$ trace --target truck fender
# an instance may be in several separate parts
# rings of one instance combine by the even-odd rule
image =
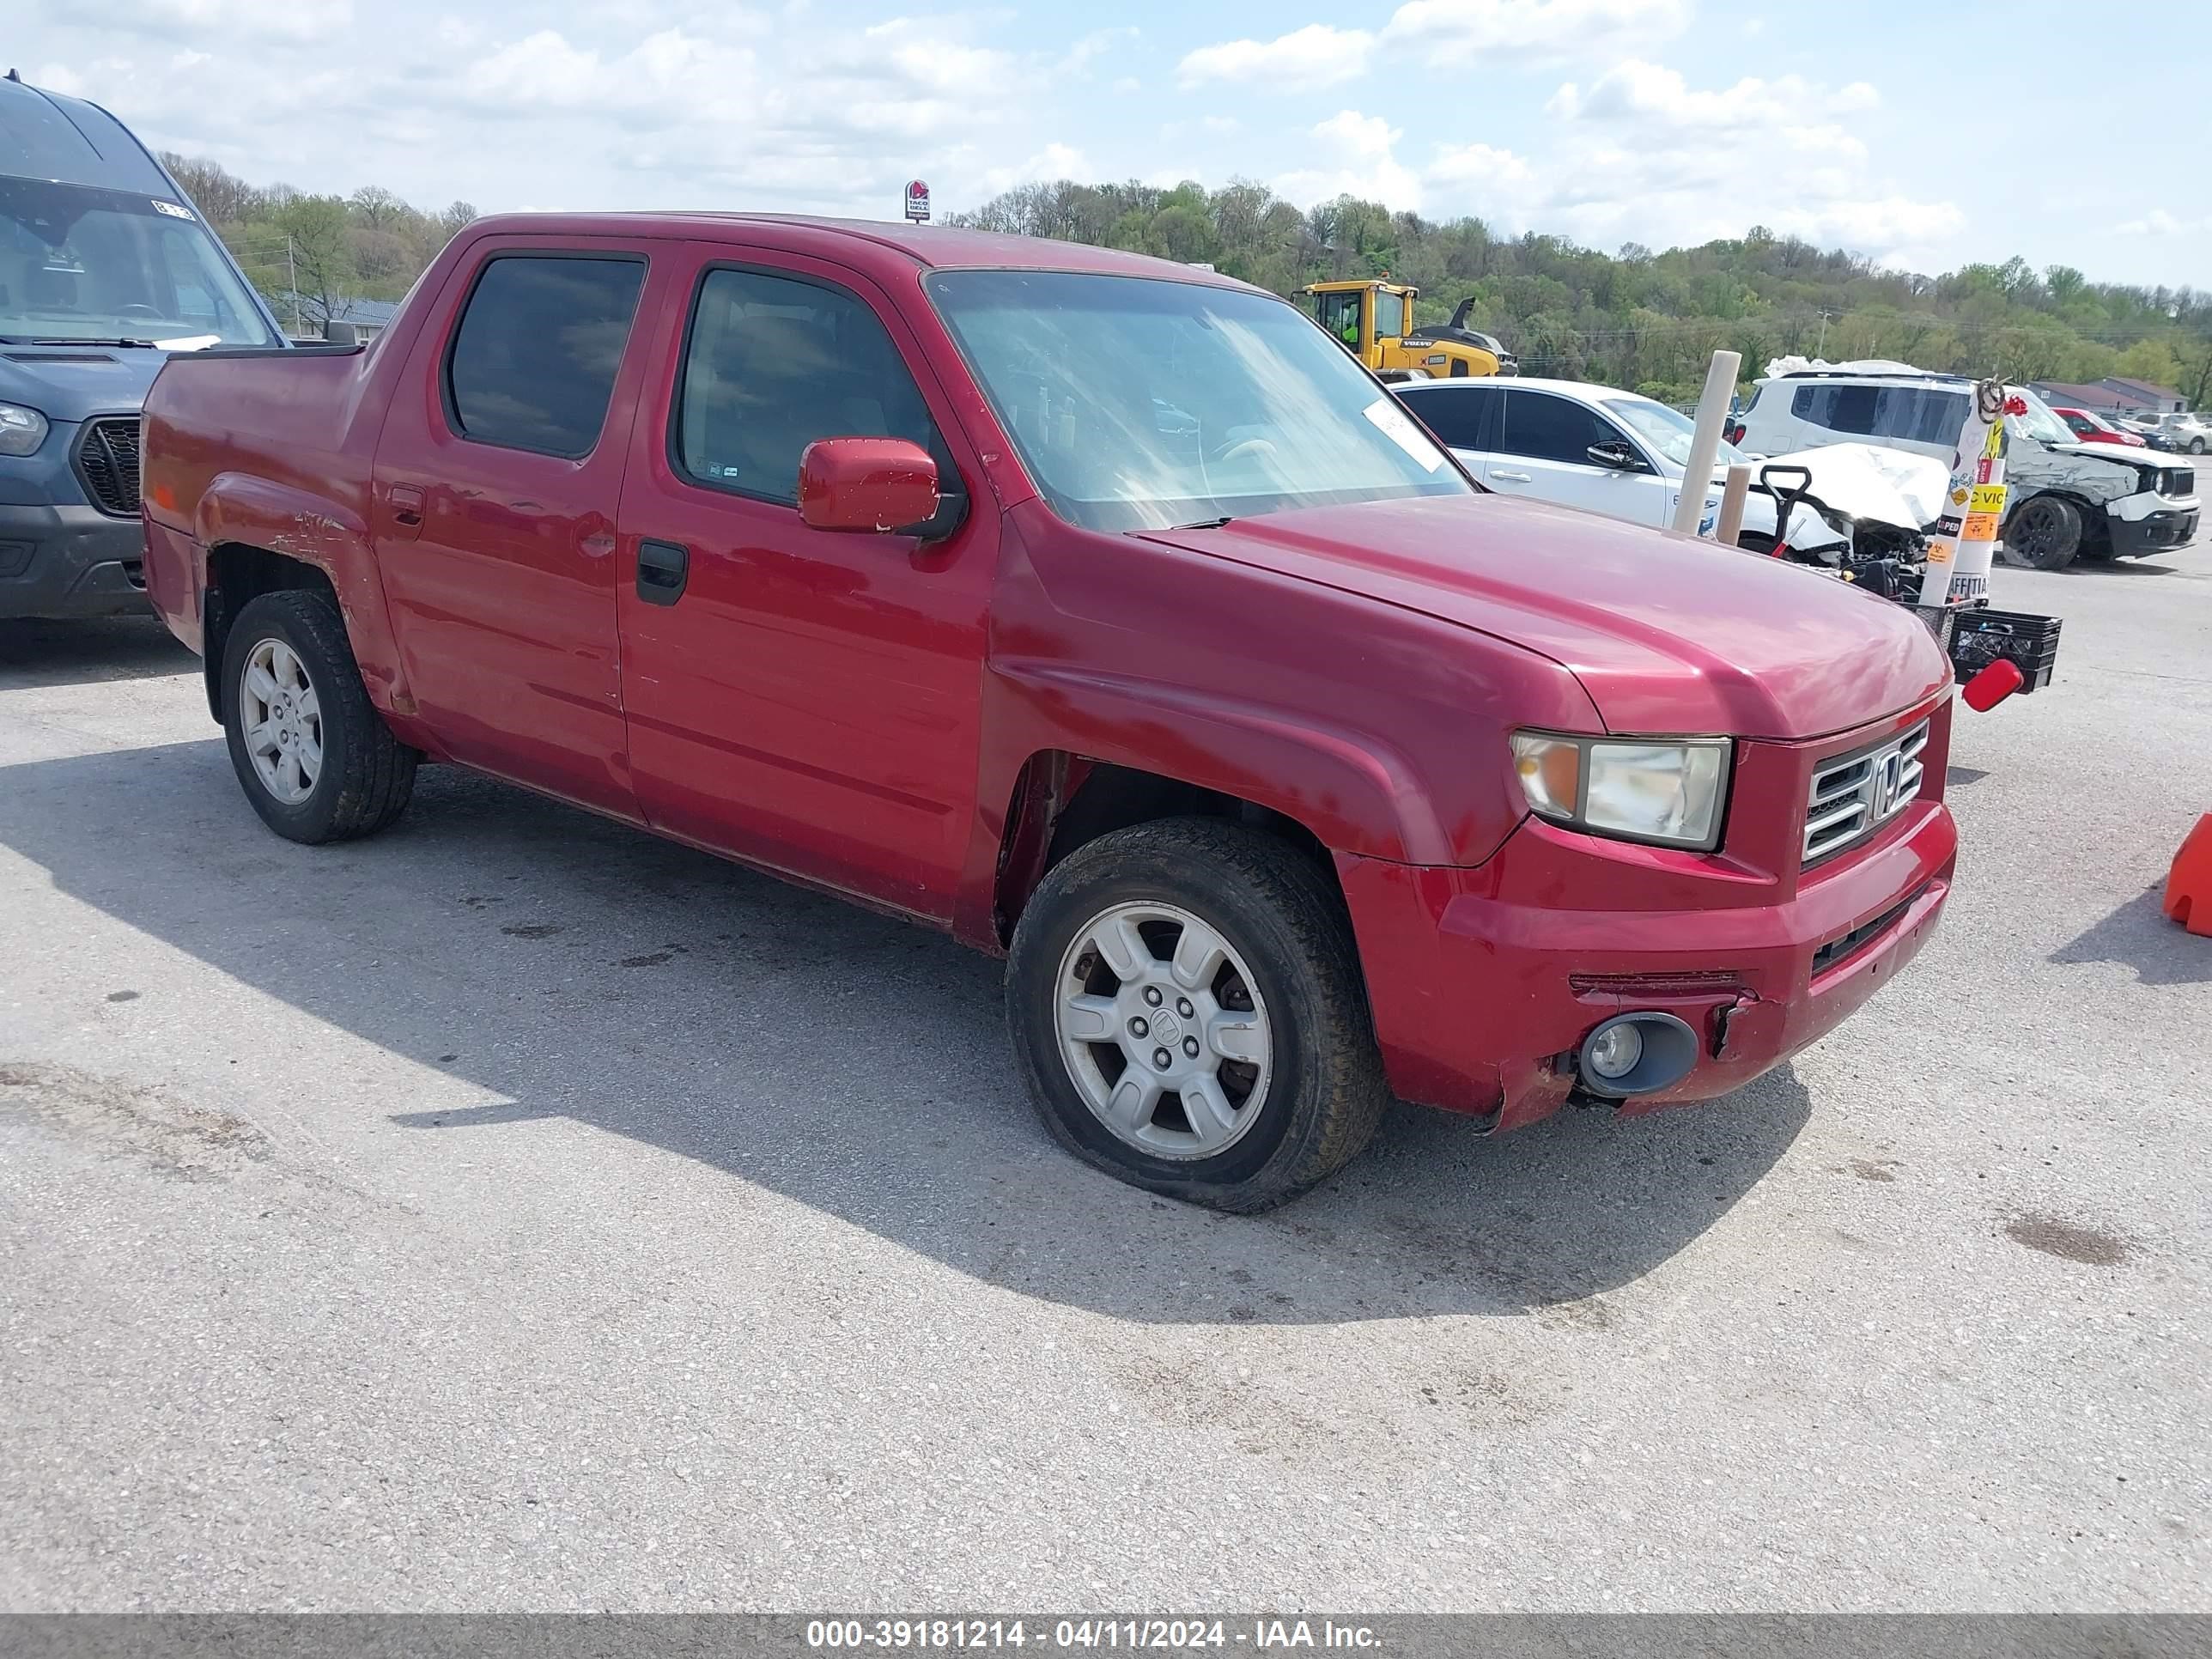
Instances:
[[[325,495],[243,473],[224,472],[211,479],[195,511],[192,536],[210,559],[223,544],[242,544],[300,562],[321,572],[337,601],[368,695],[381,714],[405,715],[413,710],[404,687],[368,526],[358,512]],[[210,657],[219,658],[220,648],[210,645]]]
[[[986,799],[1007,799],[1022,763],[1040,750],[1062,749],[1091,760],[1160,775],[1268,808],[1299,823],[1332,849],[1416,864],[1454,864],[1453,844],[1408,758],[1384,738],[1319,720],[1309,710],[1291,714],[1222,695],[1057,663],[1001,659],[994,664],[994,675],[1008,696],[1007,726],[1029,729],[1031,741],[989,750],[1000,771],[986,781]]]
[[[1060,754],[1164,778],[1258,805],[1300,824],[1328,849],[1397,863],[1444,866],[1463,861],[1416,769],[1398,746],[1374,734],[1219,695],[1048,661],[1001,658],[994,663],[986,690],[976,819],[956,909],[955,933],[985,949],[1000,949],[996,914],[1000,862],[1018,852],[1006,839],[1019,829],[1009,820],[1025,767],[1039,755]],[[1499,841],[1514,827],[1509,821],[1496,827]]]

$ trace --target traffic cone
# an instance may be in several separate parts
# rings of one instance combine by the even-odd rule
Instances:
[[[2164,913],[2194,934],[2212,939],[2212,813],[2202,817],[2185,838],[2172,862],[2163,899]]]

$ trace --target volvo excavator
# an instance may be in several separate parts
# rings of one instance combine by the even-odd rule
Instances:
[[[1449,323],[1411,330],[1412,304],[1419,289],[1388,282],[1388,276],[1316,283],[1301,290],[1313,300],[1316,320],[1365,366],[1387,379],[1416,378],[1415,371],[1431,378],[1478,377],[1515,374],[1516,362],[1495,337],[1467,326],[1474,301],[1462,301]]]

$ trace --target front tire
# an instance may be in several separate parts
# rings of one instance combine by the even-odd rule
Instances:
[[[2085,528],[2080,511],[2072,502],[2054,495],[2038,495],[2020,505],[2005,527],[2005,550],[2008,560],[2021,567],[2045,571],[2059,570],[2072,563],[2080,550]]]
[[[1348,915],[1327,871],[1291,845],[1237,823],[1188,817],[1146,823],[1088,842],[1049,871],[1024,909],[1010,951],[1006,1000],[1011,1035],[1030,1097],[1053,1136],[1079,1158],[1138,1187],[1224,1211],[1250,1213],[1278,1206],[1324,1180],[1365,1147],[1389,1101]]]
[[[397,740],[369,700],[340,616],[330,600],[313,592],[287,590],[261,595],[246,605],[228,632],[222,672],[223,722],[232,763],[250,802],[269,827],[290,840],[312,844],[355,838],[380,830],[401,814],[410,798],[418,752]]]

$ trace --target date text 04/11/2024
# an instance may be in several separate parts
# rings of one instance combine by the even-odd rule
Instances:
[[[1055,1650],[1173,1651],[1244,1647],[1256,1650],[1316,1649],[1364,1651],[1381,1645],[1371,1626],[1297,1619],[1253,1619],[1245,1628],[1220,1619],[1086,1618],[1050,1620],[940,1619],[816,1620],[809,1621],[805,1633],[808,1648],[828,1650],[861,1650],[1024,1648],[1032,1642]]]

